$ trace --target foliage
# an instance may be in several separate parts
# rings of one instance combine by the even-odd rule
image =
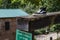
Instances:
[[[33,13],[37,11],[40,7],[46,7],[48,12],[59,11],[60,11],[60,1],[58,0],[33,0],[35,1],[31,0],[3,0],[5,1],[1,0],[0,1],[0,8],[5,8],[10,9],[8,8],[12,9],[10,8],[14,9],[12,8],[18,8],[19,10],[19,8],[24,10],[25,11],[29,13]]]
[[[50,32],[54,32],[55,31],[54,27],[56,27],[56,25],[52,25],[50,28]]]
[[[48,32],[59,32],[60,30],[60,24],[55,24],[50,27],[50,31]],[[40,29],[36,30],[35,31],[35,35],[42,34],[46,34],[47,27],[43,28]]]
[[[52,27],[50,29],[50,31],[55,32],[53,31],[59,32],[60,28],[60,24],[56,24],[52,25]]]
[[[38,30],[37,30],[33,33],[36,35],[38,35],[42,33]]]
[[[41,34],[45,34],[46,32],[46,28],[42,28],[42,29],[35,30],[34,34],[36,35]]]

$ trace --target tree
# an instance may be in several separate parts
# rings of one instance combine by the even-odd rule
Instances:
[[[8,8],[13,9],[18,9],[16,8],[21,9],[22,9],[27,12],[30,13],[34,13],[35,12],[42,7],[46,7],[47,8],[47,12],[49,12],[60,11],[60,1],[58,0],[33,0],[35,1],[31,0],[3,0],[5,1],[1,0],[0,1],[0,8],[5,8],[10,9]]]
[[[1,8],[6,9],[10,8],[12,6],[10,6],[11,4],[11,0],[4,0],[0,1],[2,2],[1,6],[2,4]]]

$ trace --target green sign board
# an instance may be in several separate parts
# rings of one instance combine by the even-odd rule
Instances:
[[[16,40],[32,40],[32,34],[30,33],[25,32],[17,29],[16,32]]]

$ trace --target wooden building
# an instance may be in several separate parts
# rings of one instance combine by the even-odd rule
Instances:
[[[41,15],[41,14],[30,15],[23,11],[19,9],[0,9],[0,40],[17,40],[15,39],[16,35],[15,37],[16,33],[15,35],[16,29],[18,29],[30,32],[33,34],[34,34],[34,30],[37,29],[39,29],[47,26],[51,24],[58,23],[60,23],[59,19],[60,21],[60,12],[54,12]]]
[[[17,37],[15,36],[16,35],[15,32],[16,32],[16,28],[20,27],[20,24],[21,24],[21,26],[23,26],[22,23],[24,24],[24,26],[29,26],[27,24],[24,24],[26,22],[27,23],[27,21],[24,22],[22,22],[23,19],[21,19],[22,16],[28,16],[28,14],[27,13],[19,9],[0,9],[0,40],[15,40],[16,39],[15,37]],[[21,23],[18,22],[20,21]],[[25,28],[24,30],[26,30]],[[21,20],[21,21],[20,20]],[[23,27],[24,28],[24,27]],[[21,28],[22,29],[22,28]]]
[[[34,14],[29,16],[21,17],[25,19],[28,19],[29,20],[29,24],[28,25],[29,25],[29,32],[31,32],[32,33],[32,40],[34,40],[34,30],[36,30],[36,29],[44,28],[44,27],[48,27],[48,29],[51,27],[51,25],[54,25],[54,24],[60,24],[60,12],[51,12],[51,13],[46,13],[46,14]],[[49,30],[48,31],[49,31]]]
[[[59,24],[60,23],[60,12],[50,12],[50,13],[46,13],[46,14],[33,14],[28,16],[25,16],[25,17],[21,17],[25,19],[28,19],[29,20],[29,27],[30,27],[30,29],[34,30],[33,29],[36,30],[36,29],[39,29],[51,25],[51,24]],[[33,27],[31,28],[31,27]],[[32,29],[32,28],[34,28]]]

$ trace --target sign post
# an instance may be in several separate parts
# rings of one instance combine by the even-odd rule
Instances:
[[[27,32],[22,31],[18,29],[16,31],[16,40],[32,40],[32,34]]]

